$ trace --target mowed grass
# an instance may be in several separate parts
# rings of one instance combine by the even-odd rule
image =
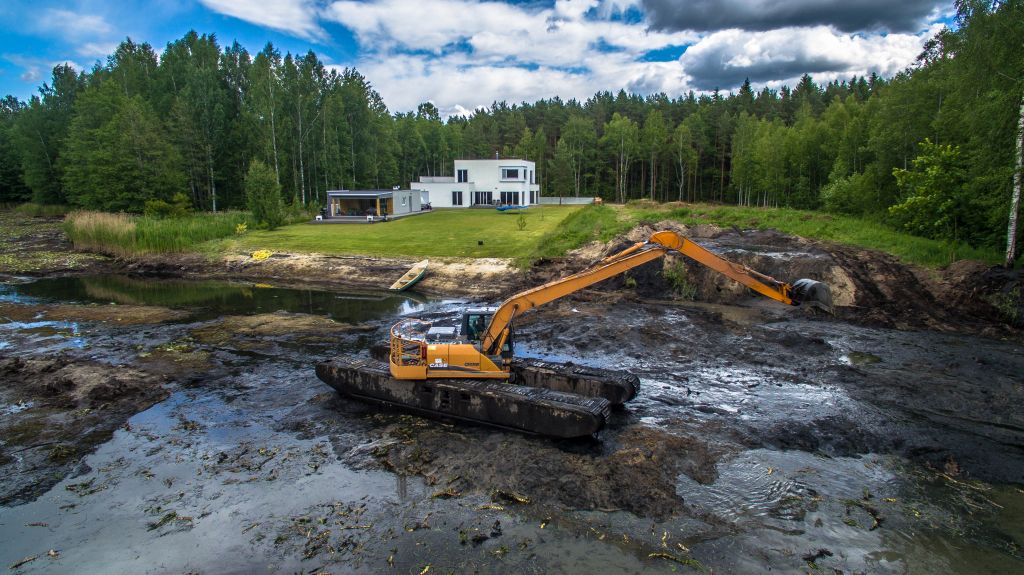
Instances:
[[[286,226],[273,231],[251,231],[242,236],[209,243],[206,248],[213,251],[251,251],[263,249],[279,252],[300,252],[339,255],[406,256],[410,257],[523,258],[535,253],[541,241],[569,216],[581,209],[574,206],[534,206],[520,212],[500,212],[490,209],[440,209],[387,222],[342,224],[326,223],[305,223]],[[521,215],[525,222],[523,229],[518,228]]]
[[[898,231],[883,224],[853,217],[784,208],[755,208],[698,204],[677,204],[654,205],[648,202],[639,202],[621,208],[621,218],[633,223],[642,221],[653,222],[667,219],[677,221],[686,225],[712,224],[724,227],[737,227],[741,229],[775,229],[781,232],[803,237],[878,250],[893,254],[904,261],[930,267],[941,267],[961,259],[979,260],[994,265],[1002,262],[1003,255],[1000,250],[989,248],[977,248],[960,242],[954,243],[923,238]]]

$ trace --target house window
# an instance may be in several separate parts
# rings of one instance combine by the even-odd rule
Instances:
[[[507,205],[519,205],[519,192],[508,192],[502,191],[500,194],[501,203]]]
[[[532,190],[529,193],[530,199],[529,203],[532,204],[538,203],[536,201],[536,192]]]
[[[502,168],[502,180],[520,180],[520,168]]]
[[[530,184],[535,184],[535,170],[530,170],[529,173]]]
[[[468,169],[458,169],[457,172],[457,183],[464,183],[468,182]]]
[[[479,205],[490,205],[492,202],[492,192],[488,191],[484,192],[477,191],[479,192],[474,192],[474,204]]]
[[[463,191],[452,191],[452,206],[463,206]]]

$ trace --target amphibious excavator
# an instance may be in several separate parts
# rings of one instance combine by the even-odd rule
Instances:
[[[673,231],[661,231],[579,272],[511,296],[498,307],[466,309],[459,322],[450,323],[405,318],[390,329],[390,342],[370,358],[343,356],[316,365],[317,376],[343,395],[433,415],[462,419],[531,433],[566,438],[594,435],[603,427],[612,408],[633,399],[640,389],[637,376],[619,371],[515,358],[513,323],[522,313],[671,253],[679,253],[721,273],[763,295],[788,305],[807,304],[831,310],[831,294],[826,284],[805,278],[788,284],[722,258]]]

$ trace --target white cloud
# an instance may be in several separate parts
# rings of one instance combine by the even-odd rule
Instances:
[[[700,90],[733,88],[748,78],[755,84],[780,83],[808,73],[819,80],[850,77],[874,72],[884,76],[892,75],[914,62],[924,43],[936,30],[923,34],[854,35],[838,32],[831,27],[819,26],[811,28],[786,28],[762,32],[749,32],[736,29],[715,32],[689,48],[679,59],[691,85]]]
[[[321,40],[326,36],[317,22],[317,7],[313,0],[199,0],[202,4],[216,12],[254,24],[285,32],[309,40]]]
[[[468,0],[382,0],[374,3],[354,0],[344,0],[330,3],[324,10],[324,17],[342,24],[354,32],[363,48],[375,52],[398,51],[425,51],[440,55],[459,43],[472,47],[474,59],[492,64],[511,60],[525,63],[561,67],[574,67],[594,51],[594,45],[598,43],[636,55],[667,46],[687,44],[699,37],[693,33],[668,33],[647,31],[642,24],[630,24],[599,18],[588,18],[585,14],[594,9],[604,13],[612,12],[605,6],[619,6],[621,2],[600,2],[596,0],[558,0],[551,8],[537,9],[530,6]]]
[[[111,32],[112,28],[102,16],[77,13],[69,10],[57,9],[48,9],[40,14],[35,23],[37,29],[48,34],[78,39],[100,37]]]
[[[413,110],[421,102],[431,100],[444,115],[463,114],[501,100],[515,103],[553,97],[585,99],[602,90],[681,95],[690,90],[735,89],[748,77],[757,85],[793,84],[805,72],[821,82],[874,72],[888,76],[911,64],[936,27],[922,34],[849,34],[828,26],[792,27],[760,32],[721,31],[709,34],[652,31],[643,23],[630,23],[611,17],[639,4],[639,0],[559,0],[547,7],[472,0],[381,0],[375,1],[339,0],[324,7],[323,18],[343,24],[355,34],[361,46],[361,58],[354,64],[371,81],[393,111]],[[683,56],[674,61],[644,61],[644,56],[654,49],[689,46]]]
[[[34,83],[38,83],[42,78],[41,69],[37,66],[27,66],[19,76],[19,79],[25,82]]]
[[[85,58],[105,60],[107,56],[113,54],[118,47],[118,43],[114,42],[88,42],[81,45],[76,48],[76,53]]]
[[[50,79],[50,74],[53,68],[59,65],[68,65],[77,71],[83,70],[83,67],[79,64],[69,60],[58,60],[54,61],[41,58],[16,54],[4,54],[2,58],[22,69],[18,79],[28,83],[36,84],[42,82],[48,82]]]
[[[435,104],[443,116],[467,114],[476,109],[489,106],[495,101],[522,102],[554,97],[586,99],[598,91],[625,89],[629,91],[647,93],[657,92],[680,93],[687,87],[679,62],[637,62],[618,54],[595,54],[580,62],[581,70],[567,70],[544,66],[532,68],[496,64],[474,63],[465,54],[454,54],[440,57],[422,54],[397,54],[386,58],[363,58],[356,66],[370,81],[393,111],[414,110],[418,104],[428,100]]]

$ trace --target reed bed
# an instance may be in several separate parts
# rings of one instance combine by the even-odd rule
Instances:
[[[240,223],[251,225],[247,212],[223,212],[215,214],[206,213],[177,218],[162,218],[90,211],[77,211],[69,214],[65,221],[64,230],[76,248],[97,252],[119,257],[126,257],[154,253],[169,253],[189,251],[200,243],[233,235]]]

